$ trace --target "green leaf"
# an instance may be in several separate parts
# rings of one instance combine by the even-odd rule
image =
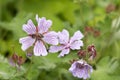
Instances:
[[[113,58],[111,60],[111,58],[107,56],[107,57],[102,58],[99,62],[98,61],[96,68],[97,66],[96,70],[93,71],[92,76],[92,80],[113,80],[113,79],[115,80],[119,80],[120,78],[120,77],[118,73],[116,74],[115,75],[116,71],[117,71],[120,72],[120,71],[118,71],[119,70],[120,62],[119,64],[119,59]]]

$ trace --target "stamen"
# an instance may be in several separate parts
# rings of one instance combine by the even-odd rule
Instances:
[[[76,67],[79,68],[83,68],[84,66],[84,64],[77,63]]]
[[[33,39],[37,36],[34,34],[30,34],[27,36],[31,36]]]

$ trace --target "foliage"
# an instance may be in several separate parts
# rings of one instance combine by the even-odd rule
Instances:
[[[84,44],[83,49],[85,49],[88,45],[93,44],[95,45],[97,52],[97,56],[94,62],[93,63],[94,70],[90,80],[120,80],[120,75],[119,77],[120,71],[120,36],[119,38],[120,32],[120,1],[118,0],[64,0],[0,0],[0,80],[54,80],[81,80],[77,78],[74,78],[70,72],[68,70],[70,66],[69,60],[76,59],[77,55],[77,51],[73,51],[68,55],[62,58],[58,58],[58,53],[52,54],[51,52],[48,56],[44,57],[36,57],[34,56],[30,57],[26,57],[26,53],[21,50],[21,46],[19,43],[19,38],[25,36],[25,32],[23,32],[22,27],[23,23],[24,25],[28,19],[31,19],[35,21],[34,17],[37,13],[40,17],[44,16],[48,19],[50,19],[53,21],[52,30],[59,31],[60,31],[64,28],[65,28],[69,31],[71,36],[73,35],[73,34],[76,30],[80,30],[85,35],[84,40],[83,38]],[[20,65],[20,70],[14,67],[9,64],[9,59],[10,57],[14,52],[23,57],[25,61],[25,62],[21,67]],[[98,34],[94,32],[90,33],[85,30],[86,26],[92,27],[96,31],[100,34]],[[112,4],[113,9],[111,9],[110,10],[108,5]],[[107,11],[109,8],[109,12]]]

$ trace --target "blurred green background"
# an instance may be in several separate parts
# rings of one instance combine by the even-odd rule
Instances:
[[[87,46],[93,44],[95,45],[97,51],[97,55],[96,60],[89,64],[93,65],[94,71],[91,76],[90,80],[120,80],[120,0],[0,0],[0,80],[80,80],[80,79],[73,77],[71,73],[68,70],[70,66],[69,60],[76,59],[77,57],[77,51],[71,51],[70,54],[62,58],[57,57],[59,53],[53,54],[49,54],[48,56],[44,57],[37,57],[33,56],[31,60],[31,58],[26,57],[26,53],[21,50],[21,44],[19,44],[19,38],[23,37],[27,35],[22,29],[22,25],[26,23],[28,19],[32,19],[36,24],[35,19],[35,15],[38,14],[40,18],[41,17],[47,17],[45,18],[50,19],[54,22],[53,23],[51,30],[60,31],[65,28],[69,31],[71,36],[72,36],[75,31],[80,30],[85,36],[83,40],[84,41],[84,45],[83,49],[86,49]],[[16,74],[16,68],[11,66],[9,63],[9,57],[15,52],[21,56],[25,59],[25,63],[21,66],[21,70],[19,70]],[[90,32],[84,28],[89,27],[95,30],[93,31],[95,32]],[[32,64],[31,65],[31,61],[32,59]]]

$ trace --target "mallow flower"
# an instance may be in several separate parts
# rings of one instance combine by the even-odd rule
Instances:
[[[45,44],[46,46],[46,42],[48,44],[57,45],[58,43],[57,33],[53,31],[49,31],[50,26],[51,28],[52,22],[51,20],[46,20],[46,19],[45,17],[39,18],[37,14],[36,16],[37,26],[34,25],[31,19],[29,20],[28,20],[27,24],[24,24],[23,26],[23,30],[29,35],[26,37],[20,38],[19,41],[22,45],[22,47],[21,47],[23,51],[26,51],[29,47],[34,46],[33,48],[33,52],[35,56],[46,56],[48,54]]]
[[[87,65],[87,62],[81,59],[82,60],[76,61],[74,61],[70,68],[69,69],[69,70],[72,74],[73,76],[79,78],[83,78],[85,80],[91,77],[90,76],[90,75],[93,71],[92,65],[91,67],[88,63]]]
[[[79,31],[75,32],[73,36],[70,38],[69,37],[69,32],[68,31],[64,29],[62,32],[58,32],[58,35],[59,45],[51,46],[49,50],[49,52],[54,53],[61,51],[61,52],[58,57],[62,57],[66,54],[69,54],[71,48],[73,50],[78,50],[82,47],[80,46],[83,46],[83,41],[81,39],[83,38],[83,34]]]

